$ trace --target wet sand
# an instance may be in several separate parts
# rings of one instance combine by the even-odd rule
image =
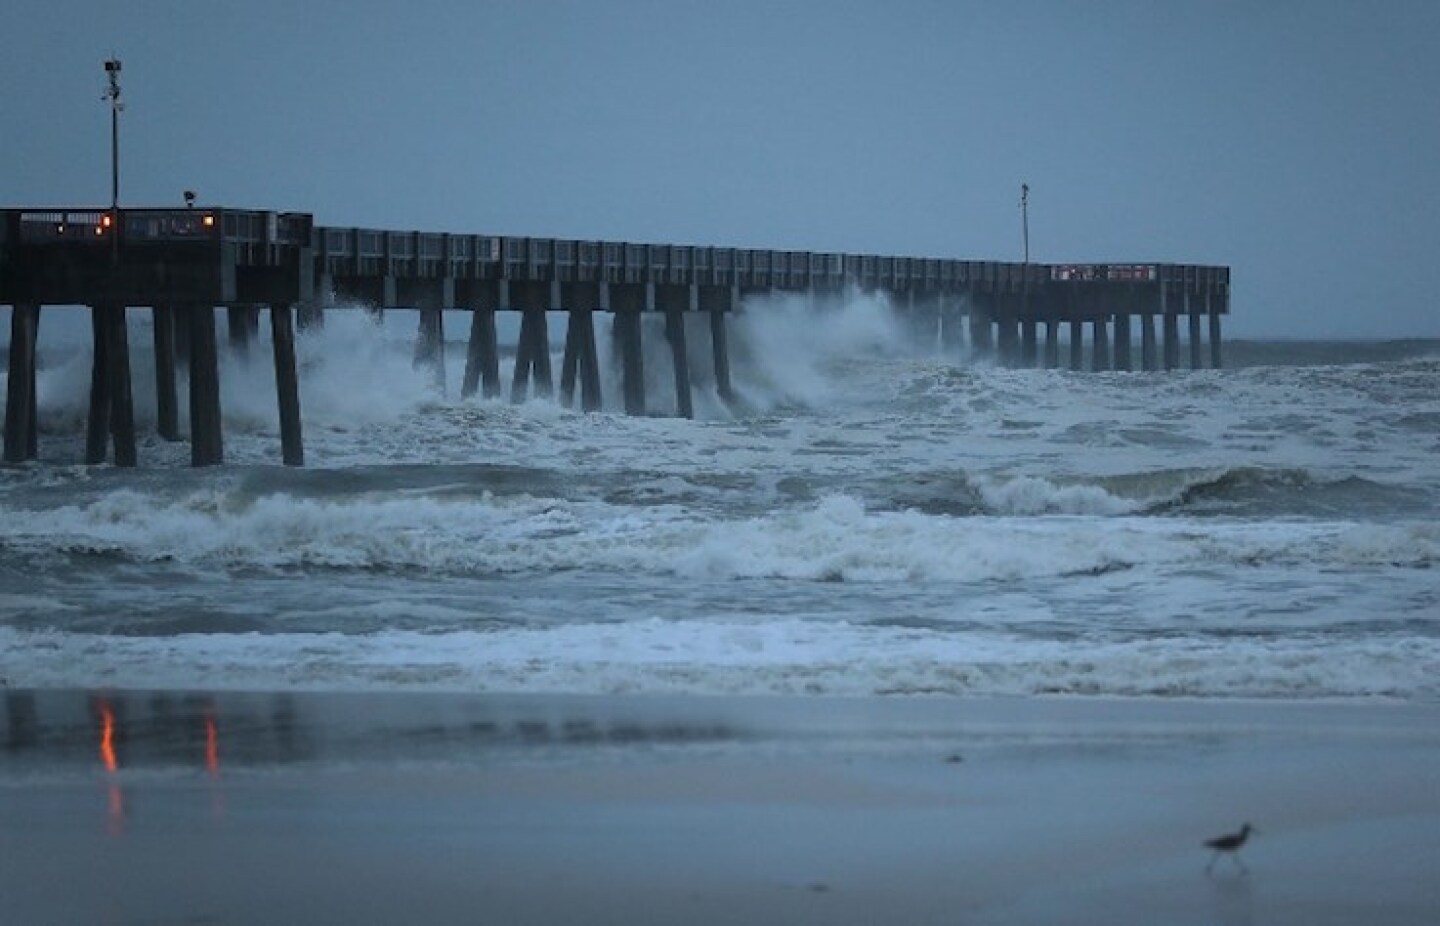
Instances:
[[[0,765],[0,922],[21,924],[480,923],[1417,923],[1440,917],[1440,707],[1430,705],[1042,700],[543,697],[6,691]],[[1240,855],[1249,872],[1224,858],[1209,873],[1202,841],[1250,821],[1261,831]]]

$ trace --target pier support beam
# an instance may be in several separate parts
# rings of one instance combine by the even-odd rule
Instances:
[[[227,307],[228,339],[232,352],[237,356],[248,360],[251,341],[258,335],[259,319],[259,309],[252,305],[237,305]]]
[[[626,414],[642,417],[646,413],[644,383],[641,315],[639,311],[619,309],[615,312],[614,319],[613,337],[617,341],[622,365],[622,389]]]
[[[577,375],[580,382],[582,410],[588,412],[600,410],[602,404],[596,342],[594,332],[593,310],[587,309],[571,309],[569,313],[565,346],[563,358],[560,389],[562,403],[567,407],[573,406]]]
[[[1157,369],[1155,318],[1153,314],[1146,314],[1140,315],[1141,321],[1142,346],[1141,355],[1142,371],[1153,371]]]
[[[413,364],[418,367],[430,367],[436,387],[443,397],[446,390],[446,373],[444,351],[443,310],[439,308],[420,308],[419,313],[419,325]]]
[[[304,461],[299,394],[291,307],[282,302],[270,306],[274,360],[283,463],[288,466],[302,466]]]
[[[1072,371],[1082,371],[1084,367],[1084,322],[1073,318],[1070,323],[1069,352],[1069,366]]]
[[[1116,370],[1128,372],[1132,370],[1131,341],[1131,320],[1129,314],[1119,313],[1115,316],[1113,336],[1113,365]]]
[[[1045,322],[1044,369],[1055,369],[1059,367],[1059,358],[1060,354],[1059,343],[1061,324],[1058,319],[1051,318]]]
[[[495,309],[474,308],[472,312],[471,328],[467,350],[467,358],[462,387],[462,398],[468,398],[476,392],[478,386],[483,388],[482,396],[488,400],[500,395],[500,382]]]
[[[1179,339],[1178,316],[1172,313],[1168,313],[1163,316],[1163,363],[1165,371],[1173,371],[1179,366]]]
[[[709,314],[713,365],[717,392],[720,399],[728,405],[734,398],[728,356],[728,339],[726,323],[726,312],[713,309]],[[738,304],[738,295],[735,301]]]
[[[1020,356],[1018,322],[1013,316],[1005,315],[997,319],[998,331],[998,352],[1001,364],[1007,367],[1014,367],[1018,364]]]
[[[672,353],[677,415],[687,419],[694,418],[685,327],[685,313],[677,310],[670,310],[665,313],[665,334]]]
[[[1209,340],[1211,360],[1211,367],[1218,370],[1222,368],[1222,351],[1221,318],[1220,313],[1212,308],[1209,314]]]
[[[152,308],[153,351],[155,366],[157,433],[164,441],[176,441],[180,440],[176,378],[175,309],[168,305],[157,305]]]
[[[209,305],[196,305],[182,309],[190,318],[190,364],[189,393],[192,466],[220,465],[223,461],[223,443],[216,335],[215,310]]]
[[[1188,338],[1190,369],[1203,369],[1201,333],[1202,329],[1200,312],[1193,312],[1189,315]]]
[[[1108,371],[1111,367],[1109,352],[1109,338],[1107,328],[1107,320],[1104,316],[1093,319],[1092,370],[1096,372]]]
[[[968,320],[971,351],[974,356],[990,356],[993,352],[992,324],[989,313],[973,305]]]
[[[37,458],[38,454],[36,383],[36,351],[40,305],[32,303],[17,303],[12,308],[4,444],[4,460],[8,463],[17,463]]]
[[[87,430],[85,461],[87,465],[98,465],[106,459],[108,446],[113,442],[114,464],[118,467],[133,467],[138,463],[134,422],[125,306],[111,304],[98,304],[91,307],[94,351]]]
[[[1021,333],[1020,365],[1029,369],[1038,365],[1038,323],[1035,319],[1026,319],[1020,321]]]
[[[522,319],[511,391],[511,402],[517,404],[526,401],[528,386],[533,385],[536,397],[547,398],[553,394],[553,381],[550,360],[546,312],[542,309],[527,309],[522,312]]]

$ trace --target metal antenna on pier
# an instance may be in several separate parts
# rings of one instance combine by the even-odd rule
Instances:
[[[121,100],[121,90],[118,79],[122,68],[121,60],[112,57],[104,62],[104,68],[108,76],[108,86],[102,100],[111,103],[112,125],[111,154],[112,168],[112,211],[118,209],[119,167],[118,122],[119,113],[125,108]]]
[[[1022,182],[1020,204],[1022,212],[1022,229],[1024,262],[1028,265],[1030,258],[1028,222],[1028,200],[1029,188],[1028,183]]]

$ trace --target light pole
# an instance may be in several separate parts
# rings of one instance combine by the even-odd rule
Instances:
[[[1021,187],[1021,196],[1020,203],[1022,214],[1023,256],[1025,264],[1029,264],[1029,244],[1028,221],[1028,200],[1029,188],[1028,183],[1022,182]]]
[[[121,89],[119,83],[119,77],[122,67],[120,60],[113,58],[104,61],[104,68],[108,76],[109,83],[102,100],[111,103],[112,127],[111,151],[112,171],[112,212],[118,209],[119,168],[118,117],[124,107],[121,101]]]

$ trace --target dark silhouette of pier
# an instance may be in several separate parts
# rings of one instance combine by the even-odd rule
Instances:
[[[219,208],[50,208],[0,209],[0,304],[12,305],[4,461],[21,462],[37,458],[35,359],[41,306],[89,306],[95,334],[85,462],[137,465],[126,307],[152,310],[158,434],[179,441],[177,369],[187,367],[193,465],[218,465],[223,459],[215,309],[226,309],[229,349],[246,354],[258,334],[260,311],[270,311],[283,460],[288,466],[304,463],[294,339],[296,328],[322,325],[326,310],[342,305],[418,310],[417,362],[430,364],[444,387],[444,310],[472,313],[461,395],[501,395],[496,311],[522,313],[510,396],[553,395],[547,311],[564,311],[568,318],[559,386],[561,401],[594,411],[602,406],[593,313],[610,312],[625,412],[646,415],[642,316],[660,312],[673,363],[675,414],[692,416],[692,390],[703,366],[722,400],[732,399],[726,318],[756,297],[785,292],[823,303],[853,291],[883,294],[920,340],[948,354],[987,356],[1005,365],[1060,367],[1063,339],[1071,370],[1087,364],[1094,370],[1173,370],[1181,367],[1181,318],[1188,323],[1188,368],[1206,365],[1202,328],[1208,327],[1208,365],[1221,366],[1221,317],[1229,312],[1229,268],[1169,263],[1047,264],[438,233],[316,226],[310,214]],[[685,318],[697,312],[708,317],[710,365],[692,365]],[[1141,332],[1138,358],[1131,342],[1136,322]]]

